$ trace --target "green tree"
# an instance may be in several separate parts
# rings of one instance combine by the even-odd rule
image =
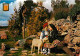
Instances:
[[[21,9],[23,13],[23,11],[24,9],[25,11],[24,15],[25,13],[25,18],[27,24],[29,20],[30,15],[31,17],[31,12],[36,6],[37,8],[37,4],[33,3],[33,1],[25,1],[23,7],[25,7]],[[26,9],[27,10],[25,10],[25,9]]]
[[[37,5],[35,4],[31,1],[25,1],[23,6],[22,7],[20,2],[19,6],[19,10],[18,11],[15,7],[14,11],[15,13],[10,15],[12,15],[12,16],[10,20],[9,21],[9,25],[8,30],[9,30],[8,34],[11,38],[15,40],[16,37],[20,35],[22,35],[22,31],[23,21],[23,14],[22,16],[23,11],[27,8],[26,12],[25,10],[25,16],[26,14],[25,19],[26,17],[26,22],[28,22],[28,20],[31,15],[31,10]]]
[[[22,31],[23,35],[22,33],[24,39],[25,35],[26,37],[25,32],[26,34],[25,29],[27,26],[26,25],[29,21],[31,19],[29,19],[31,16],[31,11],[34,10],[32,9],[38,5],[32,2],[34,1],[27,0],[29,1],[25,1],[23,6],[21,7],[19,16],[20,18],[21,19],[22,19],[23,26],[22,24],[23,28]]]
[[[49,19],[50,18],[48,10],[42,6],[38,6],[40,7],[35,7],[31,12],[31,16],[29,21],[27,25],[27,30],[28,36],[31,35],[37,34],[38,31],[42,30],[42,26],[45,22],[45,19]]]
[[[55,16],[54,16],[56,20],[64,18],[65,19],[66,19],[68,15],[69,14],[63,11],[59,11],[61,12],[57,12]]]
[[[62,1],[64,0],[58,1],[58,0],[55,2],[56,1],[51,1],[52,5],[51,3],[53,10],[55,10],[61,8],[68,8],[69,4],[68,5],[67,1]]]
[[[69,14],[73,21],[75,21],[78,14],[80,14],[80,4],[76,4],[76,6],[75,4],[71,10],[70,10]]]
[[[53,14],[54,18],[55,16],[55,20],[62,19],[63,18],[67,18],[69,10],[69,6],[68,8],[69,4],[68,5],[67,1],[62,1],[64,0],[60,1],[55,1],[57,2],[52,1],[52,5],[54,13]]]
[[[19,34],[20,36],[20,24],[18,20],[19,20],[19,15],[17,9],[16,8],[14,9],[15,13],[10,15],[12,15],[12,16],[9,21],[8,32],[9,30],[8,35],[9,36],[14,40],[15,40],[15,39]]]
[[[76,4],[80,4],[80,0],[75,0]]]

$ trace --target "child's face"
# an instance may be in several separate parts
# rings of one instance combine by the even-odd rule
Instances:
[[[49,25],[48,27],[51,32],[52,29]]]

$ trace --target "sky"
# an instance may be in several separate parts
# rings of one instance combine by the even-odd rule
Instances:
[[[23,6],[24,1],[27,1],[25,0],[0,0],[0,26],[8,26],[8,21],[10,18],[12,13],[13,15],[14,11],[14,7],[15,8],[19,9],[19,5],[20,1]],[[43,6],[48,9],[49,9],[50,12],[52,10],[51,5],[51,0],[33,0],[34,3],[37,3],[37,1],[43,1]],[[3,11],[3,3],[9,3],[9,11]],[[75,0],[68,0],[69,4],[74,4],[75,2]]]

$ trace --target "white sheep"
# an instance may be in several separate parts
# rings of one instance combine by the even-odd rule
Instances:
[[[38,55],[41,48],[41,52],[42,54],[42,49],[43,43],[41,39],[33,39],[32,41],[31,52],[32,54],[33,49],[33,47],[35,52],[35,47],[38,47]]]

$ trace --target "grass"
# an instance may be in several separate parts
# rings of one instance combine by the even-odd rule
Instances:
[[[4,56],[8,56],[6,55],[11,53],[9,52],[10,48],[14,48],[15,47],[14,43],[15,45],[16,41],[22,39],[21,36],[17,36],[16,38],[15,36],[15,42],[13,39],[12,40],[10,36],[9,39],[0,39],[0,47],[1,49],[1,44],[4,43],[6,48],[5,50],[6,54],[5,52]],[[13,56],[20,56],[21,54],[22,49],[19,49],[18,52],[14,53]]]
[[[9,39],[5,39],[7,40],[0,40],[0,46],[2,42],[3,43],[7,44],[10,48],[14,47],[14,43],[16,42]],[[37,47],[35,52],[33,52],[37,55],[35,56],[56,56],[56,53],[52,53],[49,55],[38,54],[38,53],[37,49],[38,51]],[[21,53],[22,49],[22,48],[17,51],[19,52],[14,53],[13,56],[19,56],[23,53]],[[30,50],[31,51],[30,45],[29,48],[27,44],[25,44],[26,46],[24,47],[27,47],[23,50],[28,50],[28,54],[31,54]],[[9,50],[10,50],[9,48],[8,50],[4,50],[7,52],[3,55],[6,56],[8,55],[6,54],[10,54]],[[61,56],[70,56],[65,54],[64,54]],[[31,39],[33,38],[29,38],[29,40]],[[33,55],[29,55],[27,56],[31,56]]]
[[[56,55],[56,53],[52,53],[48,55],[38,54],[37,49],[37,47],[35,52],[34,52],[36,56],[70,56],[66,54],[60,55]],[[12,54],[12,56],[19,56],[23,53],[21,51],[24,49],[20,48],[18,51],[18,52]],[[8,56],[6,55],[11,53],[9,51],[8,50],[4,55],[4,56]],[[25,49],[28,51],[28,54],[31,54],[30,50],[31,51],[30,47],[29,49]],[[27,56],[31,56],[33,55],[29,55]]]
[[[21,50],[22,52],[22,48],[19,48],[18,52],[14,53],[13,56],[20,56],[22,54]]]
[[[9,27],[7,26],[0,26],[0,29],[7,29]]]
[[[8,56],[6,55],[11,53],[9,51],[8,50],[4,55],[4,56]]]
[[[12,38],[9,36],[8,35],[8,39],[0,39],[0,49],[1,47],[1,43],[9,44],[13,44],[12,45],[18,40],[22,39],[22,36],[20,35],[14,38]],[[16,40],[14,41],[13,39],[14,39]]]
[[[69,56],[69,55],[62,53],[60,53],[64,55],[55,55],[57,54],[53,52],[48,55],[38,54],[38,49],[36,47],[35,52],[32,53],[35,53],[36,56]],[[31,54],[30,50],[31,52],[31,48],[27,49],[25,49],[29,51],[28,54]],[[29,55],[27,56],[31,56],[33,55]]]
[[[0,39],[0,47],[1,49],[1,45],[2,43],[9,44],[13,44],[14,42],[14,41],[6,39],[4,40],[5,39]]]
[[[22,52],[22,48],[19,48],[18,52],[12,54],[12,56],[20,56],[22,54],[21,50]],[[11,54],[10,51],[8,51],[3,55],[6,56],[8,55],[6,54]]]

